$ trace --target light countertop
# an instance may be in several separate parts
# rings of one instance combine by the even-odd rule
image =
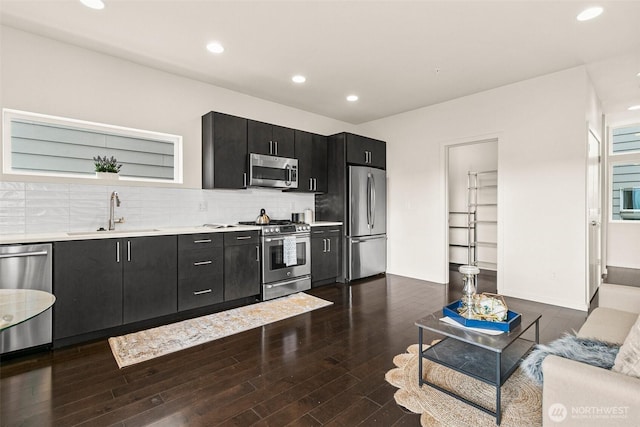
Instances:
[[[128,229],[122,229],[110,231],[90,231],[43,233],[33,233],[0,235],[0,245],[5,244],[18,244],[48,242],[102,239],[153,236],[208,233],[230,232],[260,230],[260,226],[240,225],[235,225],[231,226],[222,224],[220,228],[215,228],[208,226],[174,226],[126,230]],[[324,226],[338,226],[343,224],[339,222],[320,221],[309,224],[313,227]]]

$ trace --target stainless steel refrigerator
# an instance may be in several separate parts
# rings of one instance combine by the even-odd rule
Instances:
[[[348,221],[346,225],[346,250],[343,272],[347,281],[353,280],[378,274],[386,271],[386,171],[379,169],[362,166],[348,166]]]

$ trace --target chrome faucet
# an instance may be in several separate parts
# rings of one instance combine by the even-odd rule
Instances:
[[[112,191],[110,198],[110,205],[109,218],[108,231],[115,230],[115,223],[124,223],[125,221],[124,217],[118,218],[120,219],[115,219],[114,216],[115,205],[120,206],[120,201],[119,196],[117,191]]]

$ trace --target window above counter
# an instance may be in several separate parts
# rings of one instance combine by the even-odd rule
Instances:
[[[3,173],[30,176],[43,176],[55,178],[101,179],[95,174],[94,157],[98,156],[115,157],[122,166],[118,176],[123,181],[137,181],[160,182],[179,184],[183,182],[183,165],[182,136],[143,130],[8,109],[3,109]]]

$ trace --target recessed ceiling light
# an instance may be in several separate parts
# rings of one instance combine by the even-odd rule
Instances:
[[[359,99],[357,95],[351,94],[353,95],[349,95],[346,97],[347,101],[354,102],[358,100]]]
[[[292,77],[292,81],[296,83],[303,83],[307,80],[306,79],[304,76],[300,75],[295,75]]]
[[[640,77],[640,72],[638,72],[636,76],[639,77]]]
[[[80,0],[82,4],[88,7],[93,9],[100,10],[104,8],[105,6],[104,2],[101,0]]]
[[[633,111],[640,110],[640,105],[635,105],[628,107],[628,109],[629,111]]]
[[[603,8],[601,7],[593,7],[586,9],[579,14],[576,19],[579,21],[585,21],[590,20],[597,17],[598,16],[603,13]]]
[[[224,47],[218,42],[211,42],[207,44],[207,49],[211,52],[217,54],[224,52]]]

